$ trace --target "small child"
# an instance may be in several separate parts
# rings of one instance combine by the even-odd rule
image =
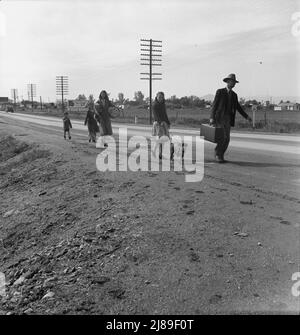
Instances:
[[[64,139],[66,139],[66,133],[68,133],[69,140],[71,139],[70,132],[70,128],[72,128],[72,125],[67,112],[65,112],[64,115],[63,121],[64,135]]]

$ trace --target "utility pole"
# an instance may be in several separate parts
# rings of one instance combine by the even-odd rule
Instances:
[[[265,128],[267,125],[267,104],[265,101],[265,107],[263,104],[262,108],[264,111],[264,118]],[[269,86],[268,81],[270,80],[267,80],[267,95],[266,93],[267,99],[269,99]],[[260,61],[259,64],[262,65],[263,63],[263,61]],[[260,71],[263,72],[265,73],[265,70],[262,70],[264,71]]]
[[[160,80],[163,78],[155,76],[161,76],[161,73],[155,73],[151,70],[153,66],[162,66],[161,62],[162,52],[162,44],[161,46],[162,41],[158,40],[148,39],[141,39],[141,45],[140,43],[141,49],[141,65],[145,66],[149,66],[149,72],[144,72],[140,73],[143,77],[139,79],[149,81],[149,121],[152,125],[152,80]]]
[[[40,95],[40,105],[42,111],[42,97]]]
[[[56,76],[56,95],[60,95],[61,96],[62,104],[62,111],[63,113],[65,108],[64,103],[64,96],[69,94],[68,91],[68,76]]]
[[[252,126],[254,130],[255,128],[255,117],[257,110],[257,105],[252,105]]]
[[[18,97],[18,90],[16,89],[11,89],[11,98],[13,99],[14,103],[14,109],[16,106],[16,101]]]
[[[31,101],[31,104],[33,110],[33,97],[36,97],[36,84],[28,84],[27,87],[28,92],[28,96]]]

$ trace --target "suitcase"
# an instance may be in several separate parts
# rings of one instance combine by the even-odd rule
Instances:
[[[201,124],[200,127],[200,136],[204,136],[204,140],[214,143],[217,143],[223,140],[224,132],[223,128],[219,127],[212,126],[208,124]]]

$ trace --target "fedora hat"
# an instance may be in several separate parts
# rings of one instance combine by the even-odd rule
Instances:
[[[238,83],[240,82],[236,80],[236,78],[235,74],[231,73],[233,74],[229,74],[225,79],[224,77],[223,81],[226,82],[229,80],[233,80],[237,83]]]

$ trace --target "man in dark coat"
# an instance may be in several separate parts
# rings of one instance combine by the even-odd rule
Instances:
[[[221,163],[225,163],[224,156],[225,152],[228,147],[230,139],[230,130],[235,124],[235,116],[237,111],[246,119],[250,122],[252,121],[251,119],[238,102],[238,98],[236,93],[232,91],[233,88],[238,81],[236,79],[235,74],[230,74],[222,80],[227,83],[227,87],[217,90],[211,110],[210,123],[218,127],[223,128],[224,134],[223,139],[217,143],[215,150],[215,157],[217,162]]]

